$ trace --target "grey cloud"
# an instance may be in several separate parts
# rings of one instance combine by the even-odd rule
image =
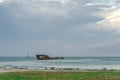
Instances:
[[[91,50],[93,49],[90,48],[94,48],[94,45],[98,45],[108,41],[110,38],[114,38],[111,34],[113,33],[111,32],[98,31],[94,28],[101,26],[96,25],[96,21],[97,22],[103,19],[99,16],[94,14],[100,11],[99,7],[108,7],[104,5],[85,6],[85,3],[93,2],[93,0],[84,1],[82,0],[75,0],[77,1],[69,0],[64,4],[59,3],[59,0],[58,2],[52,1],[39,1],[37,0],[33,1],[22,0],[24,1],[18,0],[14,0],[16,1],[11,0],[11,1],[7,3],[4,5],[0,5],[0,18],[1,16],[0,23],[0,35],[5,44],[4,43],[4,47],[0,48],[1,52],[0,53],[4,53],[9,54],[6,52],[11,52],[12,55],[18,55],[17,52],[21,55],[23,55],[29,51],[33,53],[40,50],[38,49],[47,49],[51,54],[58,55],[73,55],[75,51],[76,56],[77,55],[91,55],[93,54],[91,53],[95,53],[92,55],[97,55],[95,52],[100,51],[96,49],[92,51]],[[6,51],[4,50],[7,49]]]
[[[68,8],[68,5],[64,11],[63,9],[63,13],[65,10],[67,13],[70,17],[71,18],[66,18],[63,16],[64,17],[60,16],[50,15],[50,13],[49,12],[44,15],[42,15],[42,11],[39,11],[39,8],[37,7],[38,8],[37,11],[34,12],[33,9],[35,8],[31,9],[30,10],[31,6],[29,9],[29,5],[22,5],[18,3],[18,4],[15,3],[14,5],[13,3],[8,5],[11,5],[7,7],[9,7],[6,13],[10,13],[6,16],[10,16],[10,18],[12,14],[13,15],[12,17],[15,22],[16,23],[18,24],[19,23],[22,25],[20,26],[28,25],[30,27],[28,24],[30,21],[30,25],[33,24],[33,26],[38,26],[38,25],[41,26],[45,27],[46,25],[49,29],[50,26],[57,26],[59,27],[64,26],[66,27],[80,25],[86,23],[96,22],[96,21],[101,19],[101,18],[91,15],[95,12],[98,11],[97,6],[96,8],[94,7],[83,7],[78,5],[73,8],[74,9],[70,8],[69,9],[70,5]],[[54,7],[54,8],[59,10],[59,8]],[[47,7],[51,7],[50,5],[48,6],[47,4]],[[53,16],[51,17],[48,16],[48,15]],[[21,24],[24,23],[24,25]],[[38,13],[40,14],[35,14]],[[53,4],[52,2],[51,4]],[[44,5],[43,3],[42,5]],[[44,7],[46,7],[45,5]],[[60,9],[62,9],[61,7]],[[48,17],[46,17],[47,15]],[[15,21],[14,19],[15,17]],[[16,26],[18,26],[17,24]],[[34,28],[36,27],[32,27]],[[18,9],[15,9],[16,8]]]

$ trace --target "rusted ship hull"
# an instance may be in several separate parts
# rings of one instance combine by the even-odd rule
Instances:
[[[64,57],[51,57],[47,55],[36,55],[38,61],[39,60],[49,60],[60,59],[64,59]]]

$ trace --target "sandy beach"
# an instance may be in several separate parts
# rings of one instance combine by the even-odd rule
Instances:
[[[74,70],[76,69],[71,70],[67,70],[53,69],[26,69],[12,68],[0,68],[0,73],[13,72],[21,72],[28,71],[26,72],[31,71],[29,72],[33,71],[37,71],[48,72],[80,72],[81,70],[76,70],[78,69]],[[83,71],[84,70],[82,70],[82,71]]]
[[[30,69],[32,70],[28,69],[21,69],[9,68],[0,68],[0,73],[11,72],[17,72],[30,71],[36,71],[34,70]]]

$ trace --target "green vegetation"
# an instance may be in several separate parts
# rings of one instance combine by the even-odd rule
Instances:
[[[34,71],[30,72],[31,71],[27,72],[17,72],[1,73],[0,76],[0,80],[120,80],[120,72],[118,71],[98,71],[94,72],[96,71],[86,72],[54,72],[48,71],[50,72],[42,71]]]

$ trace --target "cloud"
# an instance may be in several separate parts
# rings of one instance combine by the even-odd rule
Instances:
[[[94,55],[98,55],[98,54],[94,52],[99,52],[99,50],[95,48],[98,47],[107,42],[112,38],[116,39],[120,37],[114,37],[113,35],[113,31],[109,32],[100,30],[98,27],[102,28],[102,25],[107,25],[102,23],[98,24],[95,23],[99,22],[102,22],[107,20],[107,24],[110,21],[106,18],[110,16],[111,16],[112,13],[116,13],[115,11],[111,10],[111,5],[98,3],[98,0],[29,0],[31,1],[25,0],[5,0],[7,1],[3,4],[5,5],[0,5],[0,18],[0,41],[4,41],[4,46],[0,49],[0,53],[5,53],[4,55],[10,54],[13,55],[26,55],[27,52],[31,52],[31,53],[34,57],[35,53],[39,53],[39,50],[47,50],[50,54],[59,55],[79,55],[83,56]],[[95,15],[99,13],[100,13],[99,15]],[[105,13],[101,15],[100,14],[102,13]],[[90,5],[85,5],[88,4]]]
[[[7,4],[7,8],[6,6],[4,10],[6,12],[7,16],[12,17],[13,21],[16,21],[14,22],[11,21],[16,28],[18,26],[19,28],[17,29],[28,30],[24,32],[26,32],[32,30],[36,30],[35,32],[39,30],[39,28],[40,30],[42,25],[43,26],[42,29],[44,29],[46,27],[48,28],[53,27],[66,26],[66,27],[80,25],[86,23],[96,22],[96,20],[100,20],[101,19],[100,17],[96,17],[92,15],[94,12],[98,11],[97,8],[93,7],[85,7],[77,4],[75,5],[70,5],[64,6],[64,7],[60,5],[57,3],[41,1],[37,2],[39,3],[33,2],[34,3],[29,3],[29,1],[23,0],[27,2],[23,3],[17,2],[14,2]],[[72,0],[69,4],[73,2]],[[26,29],[29,28],[29,30]],[[37,26],[39,25],[40,25],[40,26]],[[85,10],[87,11],[84,11]],[[20,26],[22,27],[19,27]],[[34,26],[36,27],[33,27]]]
[[[99,16],[103,18],[102,20],[101,18],[101,20],[97,22],[97,25],[101,26],[101,28],[108,30],[106,31],[110,31],[119,32],[120,31],[120,27],[119,23],[120,21],[120,17],[119,13],[120,11],[119,7],[120,7],[117,3],[119,3],[119,0],[111,0],[113,1],[107,0],[109,1],[105,2],[105,5],[103,0],[103,4],[105,6],[100,6],[99,9],[102,9],[98,11],[97,14]],[[87,4],[89,5],[87,6],[93,6],[91,5]]]
[[[4,0],[0,0],[0,3],[4,2],[2,1]]]
[[[119,12],[120,14],[120,9],[119,8],[113,9],[108,11],[101,15],[104,17],[104,20],[103,20],[97,23],[104,25],[104,26],[108,26],[108,28],[117,29],[115,30],[120,30],[120,23],[119,25],[120,21],[120,16]]]
[[[52,8],[44,7],[45,8],[40,8],[40,13],[41,11],[43,15],[50,13],[48,14],[50,15],[58,16],[65,17],[69,17],[66,12],[67,11],[61,10],[60,10]],[[51,16],[46,16],[49,17]]]
[[[0,0],[0,5],[2,5],[6,3],[6,0]]]

